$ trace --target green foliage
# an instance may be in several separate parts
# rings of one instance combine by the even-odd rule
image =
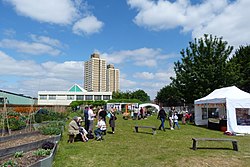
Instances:
[[[250,93],[250,45],[246,46],[240,46],[240,48],[236,50],[235,54],[234,55],[230,60],[230,63],[232,69],[233,67],[234,76],[237,77],[237,82],[236,86],[245,91]]]
[[[115,99],[136,99],[142,102],[148,102],[150,101],[150,97],[149,96],[145,91],[141,90],[137,90],[133,92],[129,91],[125,92],[113,92],[112,96],[112,100]]]
[[[87,101],[72,101],[70,104],[70,105],[72,108],[76,108],[77,106],[86,105],[91,105],[95,107],[99,106],[103,106],[106,105],[106,102],[102,100],[98,100],[94,101],[90,100],[85,100]]]
[[[40,123],[44,121],[56,121],[65,120],[67,117],[67,113],[61,112],[59,112],[49,111],[45,109],[42,109],[38,110],[35,114],[35,121],[38,123]]]
[[[62,126],[63,128],[65,124],[63,122],[59,122],[53,121],[55,122],[49,122],[39,127],[38,129],[40,132],[41,133],[45,135],[58,135],[62,133]]]
[[[16,162],[12,160],[9,160],[7,161],[0,166],[2,167],[18,167],[17,163]]]
[[[2,119],[4,119],[4,127],[5,129],[10,128],[12,130],[17,130],[21,129],[26,126],[26,117],[21,115],[20,113],[14,112],[10,111],[12,112],[7,112],[7,118],[4,118],[3,115],[1,115]],[[1,124],[1,128],[4,128],[2,127],[3,125]],[[9,124],[9,128],[8,126]]]
[[[14,156],[15,158],[22,157],[23,157],[24,152],[22,151],[18,151],[20,152],[15,152]]]
[[[171,85],[169,85],[164,87],[158,92],[157,93],[156,99],[158,103],[163,105],[164,106],[178,106],[183,104],[181,103],[185,102],[180,100],[181,99],[179,93],[176,88]]]
[[[33,155],[40,156],[46,156],[51,154],[51,150],[50,149],[44,150],[46,149],[39,149],[35,151],[34,150]]]
[[[142,102],[140,100],[136,99],[112,99],[107,102],[108,103],[137,103],[141,104]]]
[[[232,46],[228,46],[227,42],[222,40],[222,38],[212,37],[212,35],[204,35],[204,38],[196,39],[192,42],[189,43],[189,47],[181,51],[182,58],[181,61],[177,61],[174,68],[176,76],[175,78],[171,77],[173,86],[179,91],[180,97],[184,99],[187,103],[193,103],[195,99],[200,98],[208,94],[212,91],[218,88],[229,86],[236,83],[232,74],[232,68],[229,68],[227,64],[228,60],[233,48]]]

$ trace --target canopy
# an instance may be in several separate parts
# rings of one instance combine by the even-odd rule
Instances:
[[[227,118],[227,130],[232,132],[241,133],[250,133],[250,94],[241,90],[234,86],[230,86],[232,87],[227,87],[214,90],[213,92],[206,96],[200,99],[196,100],[195,101],[195,124],[198,125],[207,125],[210,112],[213,114],[217,114],[219,119],[220,118]]]

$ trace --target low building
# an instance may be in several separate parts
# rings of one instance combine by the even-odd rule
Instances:
[[[5,100],[5,104],[18,105],[36,105],[37,103],[37,98],[35,98],[21,94],[14,93],[2,90],[0,90],[0,105],[2,104],[3,106],[4,102],[4,98]]]
[[[111,99],[112,99],[112,92],[89,92],[87,91],[77,84],[75,84],[67,91],[38,91],[38,105],[69,105],[72,101],[83,100],[94,100],[92,101],[98,100],[102,100],[107,101]]]

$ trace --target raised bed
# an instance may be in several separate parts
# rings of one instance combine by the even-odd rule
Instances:
[[[61,138],[61,133],[60,135],[52,136],[52,137],[41,140],[38,141],[25,144],[16,146],[3,149],[0,149],[0,157],[4,157],[15,153],[15,152],[22,151],[27,152],[27,151],[41,147],[43,143],[47,141],[54,142],[54,143],[59,141]]]
[[[57,149],[57,143],[59,142],[55,142],[55,145],[51,152],[51,154],[47,157],[38,161],[37,162],[33,164],[28,166],[29,167],[52,167],[53,160],[55,156]]]
[[[32,132],[22,133],[11,135],[0,137],[0,143],[3,142],[11,140],[20,139],[21,138],[35,135],[40,134],[38,131],[36,131]]]

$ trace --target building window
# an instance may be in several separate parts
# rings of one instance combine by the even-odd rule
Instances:
[[[86,95],[85,98],[85,100],[93,100],[93,96],[91,95]]]
[[[94,98],[94,100],[101,100],[101,97],[103,96],[99,95],[95,95]]]
[[[84,100],[84,95],[77,95],[76,98],[76,100]]]
[[[67,100],[74,100],[74,95],[67,95]]]
[[[108,95],[103,95],[103,100],[110,100],[110,96]]]
[[[47,95],[40,95],[40,100],[47,100]]]
[[[56,95],[49,95],[49,100],[56,100]]]

